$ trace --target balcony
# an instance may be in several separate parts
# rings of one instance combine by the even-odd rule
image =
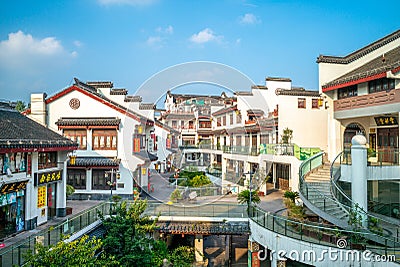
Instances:
[[[400,89],[393,89],[395,90],[377,92],[366,95],[356,96],[338,100],[334,100],[334,112],[352,110],[362,108],[373,107],[387,105],[391,104],[400,103]]]

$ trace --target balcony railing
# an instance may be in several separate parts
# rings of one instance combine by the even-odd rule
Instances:
[[[369,166],[399,166],[400,164],[400,154],[398,149],[384,149],[380,150],[378,149],[377,151],[369,152],[367,155],[367,161]],[[351,165],[351,150],[349,149],[345,149],[341,155],[339,164],[350,165]]]
[[[395,103],[400,103],[400,89],[393,89],[395,90],[377,92],[365,95],[346,98],[334,101],[334,112],[345,110],[351,110],[361,108],[377,106]]]
[[[260,150],[260,154],[281,155],[294,156],[300,160],[305,160],[318,153],[322,150],[321,149],[316,147],[299,147],[298,145],[294,144],[261,144],[259,150]]]

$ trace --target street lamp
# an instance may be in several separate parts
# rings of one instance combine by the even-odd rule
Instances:
[[[113,187],[116,185],[116,181],[114,179],[114,172],[116,175],[116,179],[120,179],[120,172],[118,170],[112,169],[110,171],[106,171],[105,174],[105,175],[107,178],[109,173],[111,176],[109,181],[107,181],[107,185],[111,186],[110,187],[110,216],[111,214],[112,196]]]
[[[249,210],[250,212],[250,208],[252,201],[252,174],[254,173],[250,172],[247,172],[243,174],[245,175],[249,175],[249,202],[248,207],[249,205]]]

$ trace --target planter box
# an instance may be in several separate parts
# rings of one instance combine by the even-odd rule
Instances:
[[[72,207],[66,207],[66,215],[71,215],[72,213]]]

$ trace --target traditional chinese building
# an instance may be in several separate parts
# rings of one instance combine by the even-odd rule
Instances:
[[[149,186],[149,169],[151,162],[157,160],[157,140],[154,127],[154,104],[142,103],[141,97],[127,95],[127,89],[114,88],[113,82],[85,82],[75,79],[74,84],[48,97],[45,93],[31,94],[31,108],[26,112],[29,116],[51,129],[80,144],[76,153],[76,162],[68,161],[68,168],[67,183],[71,185],[76,189],[73,197],[80,199],[108,199],[111,195],[111,191],[125,198],[132,198],[133,190],[137,184],[146,191]]]
[[[76,143],[50,130],[36,122],[24,116],[17,111],[8,103],[0,103],[0,224],[0,239],[17,232],[33,229],[54,217],[62,217],[66,215],[66,185],[67,175],[66,170],[68,154],[78,148]]]

